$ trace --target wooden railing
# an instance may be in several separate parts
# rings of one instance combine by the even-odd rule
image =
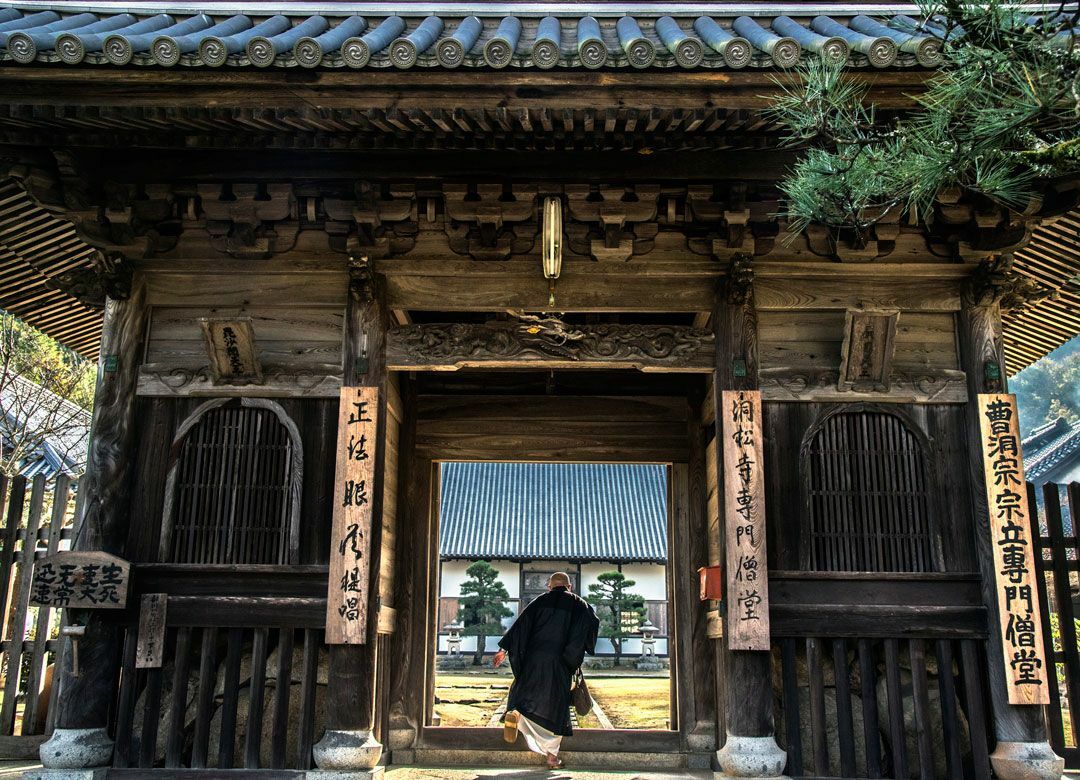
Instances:
[[[310,769],[313,742],[323,726],[318,722],[319,674],[322,632],[313,628],[230,627],[181,625],[168,630],[166,662],[161,668],[136,669],[137,627],[131,627],[126,634],[120,684],[114,767],[254,769]]]
[[[1061,500],[1062,485],[1050,484],[1042,485],[1042,511],[1037,511],[1035,487],[1029,484],[1029,504],[1032,508],[1032,535],[1036,542],[1040,606],[1043,616],[1044,647],[1052,662],[1048,663],[1050,702],[1047,711],[1050,743],[1057,754],[1063,756],[1069,769],[1080,769],[1080,638],[1076,622],[1080,612],[1077,602],[1080,585],[1080,550],[1076,527],[1080,514],[1080,483],[1073,482],[1066,488],[1068,512],[1064,511]]]
[[[793,777],[896,778],[990,778],[984,671],[980,640],[920,639],[854,639],[834,638],[778,639],[782,693],[778,737],[789,753],[786,774]]]
[[[0,541],[0,607],[3,611],[0,651],[0,754],[7,758],[36,757],[38,745],[52,729],[51,717],[54,688],[48,683],[50,666],[54,664],[61,650],[59,635],[60,614],[53,609],[31,606],[29,601],[34,559],[69,548],[73,535],[76,484],[62,475],[51,486],[42,474],[28,482],[24,477],[0,478]]]
[[[984,648],[987,621],[980,600],[977,574],[931,574],[907,575],[807,572],[772,572],[770,590],[778,741],[788,750],[787,774],[794,777],[895,778],[990,778]]]
[[[328,661],[322,631],[325,619],[326,566],[192,566],[136,564],[134,604],[146,593],[163,593],[166,597],[163,664],[156,668],[137,668],[138,606],[127,614],[116,722],[114,768],[225,769],[311,769],[313,744],[322,736]]]

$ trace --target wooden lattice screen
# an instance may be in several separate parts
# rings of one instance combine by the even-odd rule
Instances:
[[[207,411],[185,437],[175,473],[176,479],[170,509],[172,521],[168,561],[175,563],[218,564],[288,564],[290,557],[290,533],[296,509],[292,499],[296,483],[294,443],[288,429],[270,409],[245,406],[228,406]]]
[[[807,540],[802,567],[817,571],[923,572],[940,570],[931,511],[931,492],[922,443],[898,416],[886,412],[863,410],[830,415],[812,435],[804,460],[807,501]]]

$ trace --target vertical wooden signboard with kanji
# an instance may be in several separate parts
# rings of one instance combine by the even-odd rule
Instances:
[[[1036,561],[1031,532],[1028,497],[1021,452],[1017,410],[1015,396],[1008,394],[980,394],[978,398],[983,464],[995,576],[995,584],[1009,704],[1050,704],[1036,578]]]
[[[329,571],[326,625],[326,644],[365,644],[367,631],[367,605],[371,547],[372,507],[375,467],[375,450],[378,408],[378,389],[373,387],[344,387],[341,391],[339,412],[334,502]]]
[[[733,650],[770,650],[767,560],[766,555],[761,408],[760,391],[736,390],[722,392],[722,454],[723,458],[726,553],[728,647]]]

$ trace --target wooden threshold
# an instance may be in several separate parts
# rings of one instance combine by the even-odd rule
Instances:
[[[660,730],[582,729],[577,728],[565,748],[574,752],[678,753],[686,751],[682,736],[679,731]],[[502,742],[502,728],[489,727],[423,727],[417,749],[442,749],[528,752],[520,742],[513,745]]]

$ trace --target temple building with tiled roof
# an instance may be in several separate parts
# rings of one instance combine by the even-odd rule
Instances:
[[[576,591],[588,600],[590,587],[602,572],[619,571],[636,582],[631,590],[645,598],[648,618],[657,627],[664,656],[669,621],[667,588],[668,528],[667,471],[663,465],[576,463],[450,463],[441,466],[440,537],[440,647],[445,650],[448,627],[456,618],[461,585],[467,578],[465,571],[475,560],[487,560],[497,571],[510,596],[508,607],[516,614],[545,589],[547,577],[554,571],[567,571]],[[611,653],[609,640],[600,639],[600,655]],[[471,651],[473,639],[464,638],[463,650]],[[628,650],[638,650],[637,640],[628,640]]]
[[[1080,481],[1080,422],[1070,422],[1064,416],[1036,428],[1022,441],[1026,478],[1035,484],[1052,483],[1065,484]]]

